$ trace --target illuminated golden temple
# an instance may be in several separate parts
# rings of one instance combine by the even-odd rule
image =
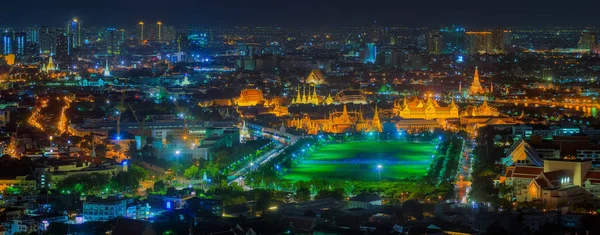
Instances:
[[[488,105],[487,98],[485,98],[481,106],[478,107],[469,105],[461,114],[462,117],[470,117],[489,116],[499,116],[500,112],[496,109]]]
[[[261,90],[255,89],[245,89],[241,91],[240,96],[235,102],[237,106],[243,106],[241,107],[248,106],[256,106],[265,102],[265,99]]]
[[[407,119],[422,119],[429,120],[438,119],[459,118],[459,110],[453,99],[450,105],[446,107],[440,106],[435,100],[431,98],[431,95],[428,95],[426,100],[424,101],[416,97],[409,99],[404,98],[401,103],[398,99],[394,103],[393,113],[397,116]]]
[[[364,118],[362,111],[348,111],[345,104],[342,112],[332,112],[321,119],[313,118],[309,115],[305,114],[300,118],[294,118],[288,121],[288,126],[307,131],[308,134],[315,134],[319,132],[340,133],[369,131],[378,132],[382,132],[382,125],[379,116],[379,112],[377,107],[375,108],[375,112],[372,119],[368,120]]]
[[[305,83],[310,84],[319,85],[328,84],[328,83],[325,79],[321,70],[317,69],[313,69],[306,79]]]

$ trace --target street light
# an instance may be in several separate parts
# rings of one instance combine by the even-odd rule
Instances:
[[[380,164],[378,165],[377,166],[379,178],[379,183],[381,180],[381,171],[383,166]]]
[[[378,186],[379,184],[378,191],[382,190],[381,189],[381,183],[380,185],[381,179],[381,171],[383,167],[381,164],[378,164],[377,167],[379,179]]]
[[[175,152],[176,161],[177,165],[176,178],[178,177],[178,173],[180,169],[178,168],[180,168],[179,165],[179,156],[181,152],[178,150],[176,151]]]

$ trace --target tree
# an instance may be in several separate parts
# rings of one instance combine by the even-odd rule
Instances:
[[[184,174],[183,174],[185,178],[190,179],[194,179],[198,178],[200,170],[199,170],[198,166],[194,165],[193,165],[189,167],[190,168],[184,170]]]
[[[265,190],[255,190],[256,196],[255,194],[256,202],[256,207],[263,212],[264,215],[270,205],[270,203],[273,197],[273,193],[271,191]]]
[[[227,157],[229,154],[227,150],[220,150],[222,151],[218,151],[215,155],[214,160],[213,162],[217,164],[221,164]],[[211,159],[212,161],[212,158]]]
[[[113,177],[112,181],[117,188],[121,190],[126,192],[130,192],[137,189],[140,185],[140,181],[145,180],[148,176],[148,172],[144,169],[138,166],[130,165],[127,172],[120,172],[114,177]]]
[[[110,176],[106,174],[96,173],[84,175],[74,175],[67,177],[58,183],[57,187],[61,192],[66,193],[70,192],[83,193],[87,193],[87,194],[99,192],[106,189],[109,182]]]
[[[128,145],[128,148],[126,152],[126,156],[127,156],[132,159],[139,159],[140,157],[140,152],[137,148],[137,141],[130,141]]]
[[[333,190],[320,190],[316,196],[315,195],[315,199],[319,199],[332,198],[336,200],[344,200],[345,198],[344,190],[340,188],[337,188]]]
[[[224,198],[223,202],[223,206],[228,206],[244,204],[248,202],[247,198],[243,196],[236,196],[232,197],[228,197]]]
[[[157,192],[161,192],[165,190],[166,190],[166,185],[164,181],[163,180],[159,180],[154,183],[154,191]]]
[[[310,191],[307,187],[303,187],[301,188],[300,188],[296,191],[295,200],[299,202],[306,202],[310,200]]]

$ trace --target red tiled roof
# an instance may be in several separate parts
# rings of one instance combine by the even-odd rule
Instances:
[[[520,174],[537,175],[543,173],[543,167],[535,167],[521,166],[517,166],[516,168],[515,166],[514,174]]]
[[[523,174],[514,174],[513,173],[512,178],[528,178],[533,179],[537,178],[537,175]]]
[[[600,171],[588,171],[585,177],[586,179],[595,180],[600,180]]]

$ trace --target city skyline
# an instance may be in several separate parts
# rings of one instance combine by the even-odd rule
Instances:
[[[499,234],[600,234],[600,65],[600,23],[595,18],[600,2],[516,1],[512,0],[418,1],[243,1],[159,0],[53,1],[4,2],[0,19],[0,235],[103,235],[306,234],[456,234],[460,235]]]

